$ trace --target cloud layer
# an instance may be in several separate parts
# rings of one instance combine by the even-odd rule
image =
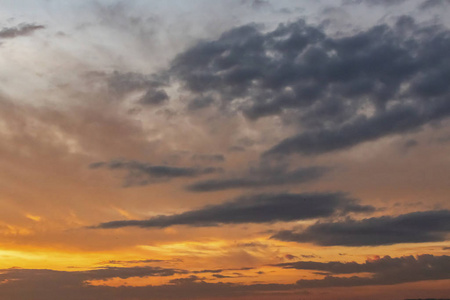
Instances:
[[[324,167],[308,167],[304,168],[299,168],[289,171],[284,168],[274,168],[253,170],[249,173],[245,174],[241,177],[237,177],[216,179],[206,180],[193,183],[187,187],[188,190],[196,192],[205,192],[241,188],[252,188],[272,186],[291,184],[296,183],[298,184],[313,181],[318,179],[325,175],[329,169]]]
[[[387,285],[426,280],[450,279],[450,275],[448,271],[450,267],[450,256],[420,255],[416,257],[412,256],[406,256],[395,258],[388,256],[374,260],[368,260],[364,263],[349,262],[345,263],[333,261],[325,263],[308,261],[280,264],[278,266],[289,269],[308,270],[314,270],[329,273],[322,279],[309,280],[307,279],[298,280],[296,284],[300,287],[310,288],[315,287],[342,287],[357,286],[380,285]],[[370,277],[362,276],[340,277],[332,275],[352,274],[355,273],[371,273]]]
[[[146,220],[132,220],[114,221],[100,224],[94,228],[118,228],[130,226],[136,226],[144,228],[158,228],[176,225],[201,226],[215,226],[223,224],[263,223],[268,222],[304,220],[330,216],[337,213],[362,212],[370,212],[375,209],[371,206],[363,206],[358,204],[353,200],[342,194],[336,193],[314,193],[312,194],[263,194],[239,198],[233,201],[227,202],[217,205],[211,205],[198,209],[179,214],[164,216],[159,216]]]
[[[450,210],[439,210],[437,211],[431,211],[417,212],[401,215],[396,217],[386,216],[375,218],[364,219],[359,221],[349,219],[341,222],[320,222],[313,225],[300,232],[288,230],[279,232],[271,237],[272,238],[285,241],[308,242],[325,246],[332,246],[336,245],[357,247],[358,246],[371,246],[388,245],[400,243],[421,243],[428,242],[445,241],[450,231]]]
[[[128,171],[124,181],[124,186],[140,185],[144,185],[156,182],[170,180],[168,179],[183,177],[195,177],[201,175],[214,173],[222,171],[221,169],[212,167],[203,168],[187,167],[178,167],[163,165],[154,165],[147,163],[137,161],[119,160],[113,160],[109,162],[96,162],[91,164],[90,168],[94,169],[99,168],[107,168],[113,170],[124,170]]]

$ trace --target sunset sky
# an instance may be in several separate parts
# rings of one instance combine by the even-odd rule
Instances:
[[[450,0],[221,0],[119,1],[95,0],[1,0],[0,7],[0,300],[162,300],[167,299],[326,300],[450,298],[450,17]]]

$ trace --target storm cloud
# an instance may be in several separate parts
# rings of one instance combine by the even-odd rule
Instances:
[[[201,42],[177,56],[168,72],[174,80],[179,81],[187,92],[192,93],[192,106],[197,107],[198,99],[210,99],[209,103],[216,101],[220,107],[241,111],[248,119],[256,119],[268,116],[278,116],[282,119],[295,117],[300,129],[297,134],[282,141],[268,150],[266,154],[281,154],[300,153],[306,155],[320,154],[352,147],[364,142],[371,141],[387,136],[415,131],[430,123],[450,117],[449,86],[447,80],[450,76],[450,31],[437,25],[427,26],[416,23],[412,17],[402,16],[393,25],[383,24],[341,37],[330,36],[319,27],[306,24],[303,20],[291,23],[281,24],[273,31],[266,31],[253,24],[238,27],[222,34],[218,39]]]
[[[359,221],[349,219],[341,222],[319,222],[299,232],[290,230],[281,231],[272,236],[273,239],[303,243],[308,242],[325,246],[371,246],[388,245],[402,243],[418,243],[442,241],[446,241],[450,230],[450,210],[437,210],[433,211],[415,212],[394,217],[388,216],[364,219]]]
[[[349,198],[345,195],[340,193],[314,193],[308,194],[265,194],[243,197],[231,201],[216,205],[212,205],[178,214],[163,216],[158,216],[145,220],[125,220],[102,223],[93,228],[118,228],[131,226],[135,226],[143,228],[162,228],[177,225],[200,226],[216,226],[224,224],[264,223],[268,222],[304,220],[330,216],[337,213],[362,212],[371,212],[375,209],[371,206],[360,205],[354,200]]]

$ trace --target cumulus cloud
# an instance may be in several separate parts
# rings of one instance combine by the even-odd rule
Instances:
[[[450,60],[447,54],[450,49],[450,31],[436,25],[427,27],[417,23],[411,17],[403,16],[393,25],[380,25],[342,37],[330,36],[319,27],[306,24],[303,20],[279,25],[275,30],[265,31],[253,24],[238,27],[222,34],[218,39],[201,42],[177,56],[174,60],[168,73],[173,80],[180,82],[184,89],[192,95],[192,107],[202,107],[205,102],[197,99],[214,99],[220,108],[241,111],[248,119],[256,119],[268,116],[277,116],[290,121],[294,115],[300,126],[298,133],[282,141],[269,150],[267,154],[281,154],[300,153],[306,155],[319,154],[343,149],[387,136],[415,131],[432,122],[450,117],[450,106],[447,100],[450,92],[446,79],[450,76]]]
[[[113,160],[108,162],[96,162],[91,164],[90,168],[94,169],[99,168],[107,168],[113,170],[124,170],[128,171],[124,181],[124,186],[143,185],[150,184],[156,182],[168,180],[173,178],[186,177],[195,177],[200,175],[209,174],[222,171],[221,169],[212,167],[203,168],[187,167],[178,167],[162,165],[154,165],[147,163],[131,160]]]
[[[154,217],[147,220],[125,220],[102,223],[93,228],[118,228],[131,226],[135,226],[145,228],[159,228],[177,225],[200,226],[216,226],[220,224],[233,224],[256,223],[274,222],[281,221],[285,222],[299,220],[304,220],[330,216],[337,213],[362,212],[370,212],[375,209],[371,206],[366,206],[360,205],[354,200],[340,193],[314,193],[308,194],[262,194],[238,198],[232,201],[216,205],[212,205],[178,214]]]
[[[364,219],[358,221],[350,219],[340,222],[319,222],[311,226],[300,232],[291,230],[280,231],[271,237],[274,239],[286,241],[305,242],[309,242],[320,245],[327,246],[341,245],[342,246],[371,246],[388,245],[402,243],[417,243],[443,241],[447,240],[448,235],[450,232],[450,210],[437,210],[431,211],[415,212],[394,217],[388,216]]]
[[[46,27],[42,25],[32,24],[28,24],[24,23],[14,27],[5,27],[0,30],[0,38],[6,39],[7,38],[14,38],[22,36],[26,36],[31,34],[36,31],[44,28]]]

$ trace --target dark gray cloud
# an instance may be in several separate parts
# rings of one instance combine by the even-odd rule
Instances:
[[[23,23],[15,27],[5,27],[0,30],[0,38],[14,38],[22,36],[26,36],[31,34],[35,31],[38,30],[43,29],[46,27],[42,25],[31,24],[27,24]]]
[[[450,232],[450,210],[437,210],[433,211],[415,212],[394,217],[386,216],[375,218],[369,218],[358,221],[349,219],[341,222],[319,222],[311,226],[300,232],[288,230],[278,232],[271,238],[286,241],[305,242],[309,242],[320,245],[327,246],[341,245],[344,246],[369,246],[388,245],[400,243],[417,243],[443,241],[447,240],[448,235]]]
[[[195,275],[191,275],[188,277],[178,278],[170,280],[170,283],[175,284],[187,284],[201,281],[206,278],[201,278]]]
[[[139,277],[154,276],[171,276],[177,274],[184,274],[188,273],[187,271],[174,269],[168,269],[157,267],[131,267],[127,268],[123,267],[109,267],[75,273],[85,278],[85,280],[104,279],[116,277],[121,278]]]
[[[232,146],[228,148],[228,151],[233,152],[245,152],[245,148],[241,146]]]
[[[450,5],[450,0],[425,0],[419,7],[420,9],[424,9],[424,10],[428,9],[441,7],[445,5]]]
[[[188,110],[193,111],[201,109],[208,107],[214,103],[214,98],[210,96],[202,97],[201,96],[191,100],[187,106]]]
[[[160,104],[169,99],[169,97],[165,91],[163,90],[157,90],[149,89],[145,94],[139,101],[139,103],[146,105],[153,105]]]
[[[381,5],[388,6],[397,5],[406,2],[406,0],[344,0],[341,2],[345,5],[351,5],[365,3],[363,4],[374,5]]]
[[[201,162],[212,163],[220,163],[225,161],[225,159],[224,155],[220,154],[196,154],[192,156],[192,160]]]
[[[301,261],[277,264],[272,265],[288,269],[289,269],[324,271],[328,274],[341,274],[364,273],[378,273],[392,269],[400,268],[405,266],[405,263],[418,263],[418,260],[412,256],[396,258],[392,258],[389,256],[384,256],[386,257],[367,260],[363,263],[351,262],[343,262],[335,261],[327,262],[305,261]],[[419,255],[419,261],[421,258]]]
[[[249,267],[241,267],[243,268],[225,269],[207,269],[195,271],[192,271],[192,273],[196,274],[207,273],[211,273],[215,274],[224,272],[225,271],[239,271],[248,270],[252,270],[255,268]]]
[[[87,280],[104,280],[110,278],[121,278],[123,279],[133,277],[160,276],[172,276],[176,274],[187,274],[188,272],[184,270],[168,269],[157,267],[108,267],[106,268],[102,268],[84,271],[57,271],[45,269],[41,269],[31,270],[15,268],[11,269],[3,270],[0,276],[0,280],[21,280],[27,277],[29,273],[35,274],[37,282],[39,279],[50,280],[54,280],[56,284],[61,280],[65,280],[74,283],[82,283]]]
[[[330,170],[324,167],[313,167],[299,168],[292,171],[287,171],[285,167],[281,167],[279,168],[259,168],[254,170],[242,177],[215,179],[200,181],[188,186],[186,189],[197,192],[205,192],[241,188],[254,188],[268,186],[291,184],[295,183],[299,184],[316,180],[320,178]]]
[[[264,194],[242,197],[231,201],[216,205],[212,205],[178,214],[163,216],[158,216],[145,220],[125,220],[108,222],[100,224],[93,228],[118,228],[130,226],[135,226],[145,228],[159,228],[177,225],[200,226],[216,226],[224,224],[263,223],[268,222],[304,220],[330,216],[338,213],[361,212],[370,212],[375,209],[370,206],[364,206],[360,205],[354,200],[341,193],[313,193],[309,194]]]
[[[415,147],[419,144],[416,140],[412,139],[408,139],[410,140],[405,141],[402,146],[403,149],[405,150],[409,150],[411,148]]]
[[[33,299],[58,300],[62,299],[71,300],[77,300],[81,299],[90,300],[131,299],[139,299],[154,300],[167,299],[206,298],[210,299],[218,296],[227,297],[235,297],[252,294],[256,292],[293,290],[297,289],[296,284],[261,284],[245,285],[219,282],[215,283],[206,282],[204,278],[193,275],[186,277],[171,280],[169,284],[137,287],[129,286],[112,287],[108,286],[94,286],[89,284],[87,280],[104,279],[115,277],[114,272],[109,273],[107,277],[97,276],[95,271],[63,271],[32,269],[23,269],[13,268],[1,270],[0,279],[2,283],[0,287],[0,293],[3,300],[26,300]],[[170,272],[158,274],[151,271],[147,273],[139,273],[135,276],[169,276]]]
[[[125,264],[138,264],[153,263],[172,262],[177,262],[181,261],[179,259],[171,260],[167,260],[149,259],[146,259],[142,260],[113,260],[105,261],[98,264],[104,265],[107,264],[120,264],[118,265]]]
[[[235,297],[254,294],[260,292],[275,292],[300,290],[304,288],[360,286],[371,285],[387,285],[428,280],[450,279],[450,256],[420,255],[416,257],[411,256],[395,258],[387,256],[377,260],[367,261],[363,264],[334,262],[325,263],[315,262],[304,262],[303,266],[295,263],[277,265],[283,268],[292,268],[306,270],[316,270],[328,275],[321,279],[309,280],[299,280],[294,284],[239,284],[219,282],[215,283],[207,282],[206,278],[193,275],[187,277],[170,280],[169,284],[137,287],[127,286],[112,287],[108,286],[94,286],[89,284],[87,280],[104,279],[123,276],[115,276],[113,272],[108,272],[107,277],[103,277],[103,274],[96,274],[96,270],[86,271],[63,271],[13,268],[1,270],[0,278],[3,282],[0,286],[0,293],[5,300],[23,300],[30,299],[30,295],[35,299],[57,300],[62,299],[72,300],[145,299],[149,300],[158,299],[214,298],[218,296],[225,297]],[[168,274],[183,274],[184,270],[180,273],[175,270],[165,271],[161,270],[153,272],[149,269],[147,273],[137,272],[138,276],[171,276]],[[337,277],[332,274],[350,274],[353,273],[371,273],[372,276]],[[126,278],[134,273],[132,272],[121,278]]]
[[[368,117],[362,117],[350,124],[341,126],[338,131],[335,129],[313,130],[284,140],[267,152],[265,154],[279,154],[300,153],[308,155],[324,153],[336,150],[348,148],[364,141],[368,141],[392,134],[409,132],[424,124],[428,118],[423,118],[416,110],[411,107],[397,107],[376,117],[366,118]]]
[[[280,24],[274,31],[264,31],[254,24],[238,27],[224,33],[216,40],[201,42],[177,56],[168,72],[173,80],[179,81],[194,99],[214,98],[220,108],[242,111],[247,118],[255,119],[267,116],[277,116],[291,120],[293,115],[299,123],[300,132],[274,146],[268,153],[273,154],[299,153],[308,155],[317,154],[343,149],[391,135],[411,132],[435,121],[450,117],[449,86],[447,80],[450,76],[450,31],[437,25],[427,27],[416,23],[412,17],[403,16],[393,25],[380,25],[342,37],[329,36],[319,27],[308,25],[302,20],[286,24]]]
[[[140,73],[130,72],[123,73],[123,72],[114,71],[110,74],[105,74],[107,78],[108,87],[111,91],[120,95],[123,95],[130,92],[141,91],[146,90],[150,88],[158,88],[166,85],[166,78],[163,77],[163,75],[145,75]]]
[[[364,263],[348,262],[344,263],[335,261],[326,263],[309,261],[279,264],[278,266],[289,269],[325,271],[328,275],[321,279],[309,280],[298,280],[297,283],[300,287],[337,287],[375,285],[388,285],[426,280],[431,280],[450,279],[450,272],[448,272],[450,265],[450,256],[435,256],[427,254],[416,256],[407,256],[395,258],[388,256],[374,260],[368,260]],[[370,277],[364,276],[338,277],[332,276],[335,274],[351,274],[353,273],[371,273]]]
[[[147,163],[131,160],[113,160],[109,162],[96,162],[91,164],[90,168],[94,169],[99,168],[107,168],[113,170],[124,170],[129,171],[124,180],[124,186],[144,185],[180,177],[195,177],[200,175],[209,174],[222,171],[221,169],[212,167],[203,168],[187,167],[178,167],[162,165],[154,165]]]
[[[167,76],[162,72],[159,74],[154,74],[148,75],[139,73],[131,72],[122,73],[122,72],[115,71],[110,74],[99,74],[106,77],[109,91],[114,97],[120,98],[134,92],[139,92],[143,93],[142,97],[137,101],[140,105],[159,105],[170,99],[164,88],[167,84]]]
[[[241,2],[248,4],[250,4],[252,8],[256,9],[260,9],[266,7],[271,7],[271,5],[269,1],[265,0],[244,0]]]

